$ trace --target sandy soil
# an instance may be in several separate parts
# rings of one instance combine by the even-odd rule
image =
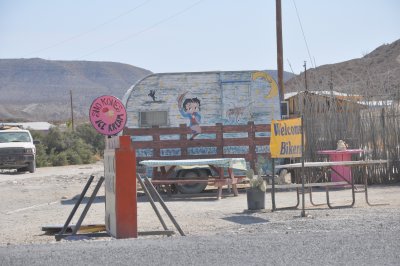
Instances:
[[[306,194],[306,204],[307,218],[300,218],[300,210],[270,211],[271,205],[270,192],[266,198],[266,210],[257,212],[248,212],[245,189],[241,189],[238,197],[234,197],[224,190],[224,198],[218,201],[214,196],[215,190],[210,190],[202,196],[164,198],[168,207],[185,233],[189,235],[206,235],[252,233],[262,230],[306,230],[312,222],[318,230],[324,230],[325,224],[328,228],[346,226],[346,222],[360,223],[360,227],[368,228],[368,220],[391,219],[400,220],[400,184],[390,186],[369,186],[369,199],[371,203],[391,203],[388,205],[371,207],[366,204],[363,193],[356,194],[356,205],[352,208],[330,210],[326,205],[318,207],[312,207]],[[90,175],[94,174],[95,180],[87,195],[91,193],[98,178],[103,175],[103,166],[101,162],[90,165],[44,168],[39,168],[35,174],[21,174],[10,171],[0,171],[0,193],[1,197],[0,206],[0,246],[33,243],[42,243],[55,242],[54,236],[44,234],[40,227],[48,225],[63,225]],[[139,231],[162,230],[162,227],[146,198],[142,192],[138,192],[138,217]],[[105,209],[104,200],[104,190],[102,187],[83,224],[104,224]],[[277,208],[296,204],[295,191],[281,191],[276,196]],[[345,204],[351,202],[351,190],[338,189],[332,192],[331,201],[335,204]],[[313,197],[316,203],[325,201],[325,191],[314,192]],[[175,228],[167,216],[163,216],[170,230]],[[84,207],[83,203],[72,222],[74,225]],[[304,222],[309,224],[304,227]]]

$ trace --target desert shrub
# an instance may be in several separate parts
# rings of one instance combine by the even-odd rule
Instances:
[[[81,164],[83,163],[80,155],[78,154],[74,151],[70,149],[69,149],[65,151],[65,153],[67,157],[68,164],[72,165]]]
[[[104,147],[104,137],[96,132],[92,126],[88,124],[78,125],[75,132],[71,130],[63,131],[56,127],[51,128],[47,134],[35,131],[30,131],[34,140],[39,140],[41,144],[36,144],[37,161],[37,167],[52,166],[56,166],[93,163],[102,156]]]
[[[94,150],[94,152],[98,154],[102,154],[104,150],[105,146],[104,136],[100,134],[94,129],[92,125],[88,124],[81,124],[76,127],[76,135],[81,138],[84,142],[92,146]]]
[[[94,156],[93,147],[89,144],[85,143],[82,139],[76,139],[75,142],[71,146],[71,150],[73,150],[80,158],[81,162],[85,164],[92,163],[94,162]]]
[[[47,153],[46,152],[46,146],[42,144],[36,144],[36,166],[38,167],[42,167],[49,166],[49,162]]]
[[[49,161],[48,160],[48,156],[46,152],[47,151],[47,147],[45,143],[44,145],[43,138],[44,140],[44,134],[36,131],[31,131],[32,138],[35,140],[41,141],[40,142],[40,144],[36,144],[36,166],[38,167],[42,167],[51,165]]]
[[[55,154],[51,156],[50,157],[51,165],[54,166],[63,166],[68,165],[68,160],[67,153],[65,152],[60,152],[62,153]]]
[[[47,147],[47,154],[50,154],[53,149],[55,153],[60,153],[68,148],[68,146],[65,140],[66,134],[62,132],[56,127],[51,127],[47,135],[43,138],[43,142]]]

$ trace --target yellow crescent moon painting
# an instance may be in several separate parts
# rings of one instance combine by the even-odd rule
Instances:
[[[271,88],[269,94],[265,95],[264,98],[267,99],[269,99],[278,96],[278,87],[275,81],[271,76],[264,72],[259,72],[261,71],[252,73],[252,79],[253,81],[259,78],[264,79],[270,84]]]

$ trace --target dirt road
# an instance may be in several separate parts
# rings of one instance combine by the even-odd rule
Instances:
[[[399,223],[391,223],[391,219],[400,221],[400,185],[391,186],[372,186],[369,190],[369,198],[371,202],[389,202],[391,205],[372,207],[366,205],[363,194],[357,194],[355,208],[332,210],[324,206],[312,209],[306,200],[308,217],[300,218],[300,210],[294,210],[270,212],[270,193],[267,194],[266,202],[267,210],[260,212],[248,212],[245,191],[240,191],[238,198],[225,193],[225,197],[219,201],[212,197],[174,198],[170,199],[166,198],[166,203],[180,225],[187,235],[198,236],[251,233],[256,233],[260,231],[303,231],[312,228],[319,230],[340,230],[350,223],[365,230],[376,230],[384,216],[386,226],[398,226]],[[11,172],[0,172],[0,193],[1,197],[0,206],[0,245],[15,245],[27,243],[44,243],[55,242],[54,236],[44,235],[40,228],[45,225],[62,225],[65,221],[73,207],[88,178],[92,174],[96,177],[94,183],[103,175],[103,167],[102,162],[90,165],[70,166],[62,167],[40,168],[33,174],[19,174]],[[140,192],[138,198],[138,217],[139,231],[158,230],[162,229],[161,225],[146,199]],[[104,223],[104,189],[101,189],[83,224]],[[277,193],[277,206],[284,206],[293,205],[295,201],[295,192],[287,191]],[[331,194],[331,201],[338,204],[350,202],[352,193],[348,190],[338,190]],[[325,198],[325,192],[316,192],[313,197],[315,202],[323,202]],[[172,223],[167,223],[170,229],[174,229]],[[76,216],[72,223],[76,223],[78,215]],[[82,212],[83,204],[77,213]],[[164,219],[168,221],[166,214]]]

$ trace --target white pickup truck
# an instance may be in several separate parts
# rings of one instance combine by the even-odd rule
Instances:
[[[31,135],[29,131],[15,127],[0,126],[0,169],[17,169],[18,172],[24,172],[29,171],[30,173],[34,173],[36,169],[36,148],[34,144],[37,144],[38,142],[34,142]]]

